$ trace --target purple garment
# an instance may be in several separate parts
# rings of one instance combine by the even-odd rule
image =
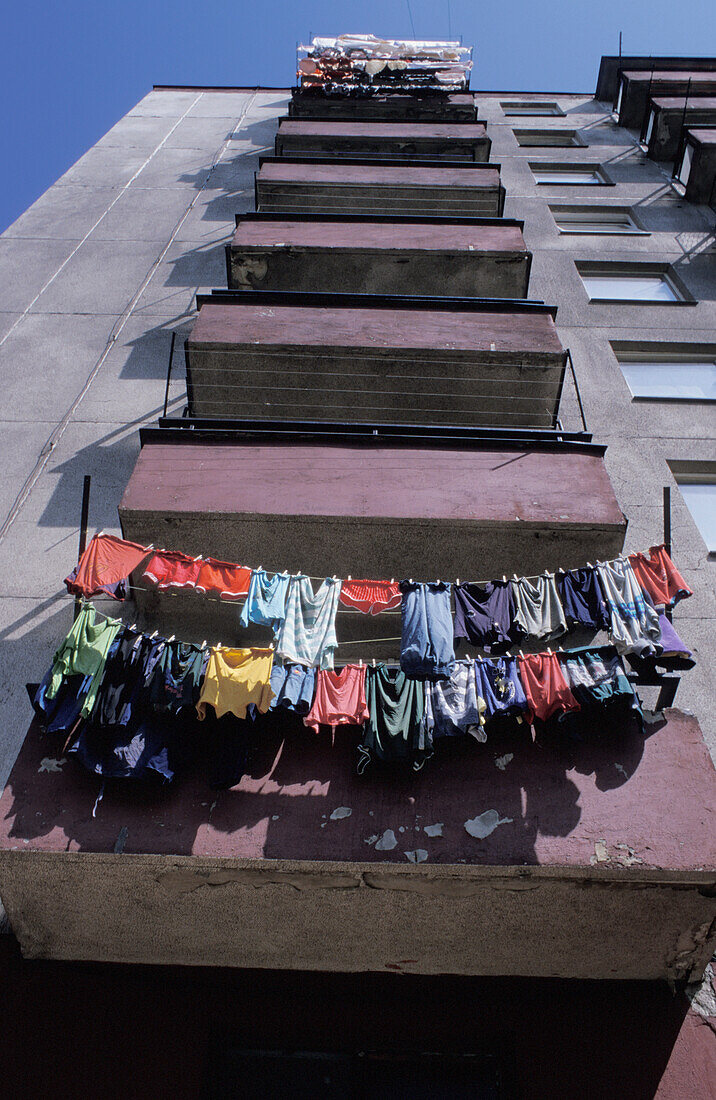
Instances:
[[[570,627],[582,626],[597,630],[608,630],[610,625],[609,612],[597,571],[594,567],[585,567],[557,574],[557,585],[560,598],[562,602],[567,622]]]
[[[455,605],[454,624],[454,637],[456,641],[466,640],[488,651],[505,651],[523,634],[514,621],[514,604],[510,581],[493,581],[482,586],[472,583],[466,583],[454,586]]]

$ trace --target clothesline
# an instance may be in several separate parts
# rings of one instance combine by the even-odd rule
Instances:
[[[620,554],[615,558],[604,561],[597,559],[594,564],[587,562],[583,565],[565,569],[560,566],[555,570],[546,570],[534,575],[519,574],[513,573],[509,578],[505,573],[502,577],[502,582],[523,580],[535,581],[543,577],[553,577],[582,568],[593,568],[597,565],[610,564],[614,561],[647,554],[647,551],[633,551],[631,555]],[[479,586],[495,583],[495,578],[477,580],[461,579],[457,576],[455,584],[469,584]],[[143,547],[149,554],[176,553],[185,554],[182,551],[177,551],[166,548],[158,548],[151,544]],[[316,575],[310,575],[299,571],[289,575],[306,577],[310,580],[320,583],[326,580],[328,574]],[[287,571],[259,565],[254,568],[273,575],[282,574]],[[398,578],[371,577],[370,580],[378,581],[382,583],[398,583]],[[195,561],[206,561],[210,556],[184,554],[187,558],[191,558]],[[341,579],[332,574],[332,579],[339,580],[343,583],[365,578],[355,578],[351,575]],[[138,591],[157,591],[157,588],[147,589],[132,585],[129,588],[134,588]],[[232,562],[227,564],[240,568],[253,568]],[[105,530],[101,530],[92,537],[99,538],[106,534]],[[161,590],[163,594],[178,594],[165,590]],[[435,581],[421,581],[416,583],[436,583]],[[437,584],[441,582],[441,578],[437,578]],[[443,583],[453,583],[445,579]],[[409,582],[414,583],[412,576]],[[117,539],[121,536],[111,536]],[[220,599],[222,603],[228,602]]]

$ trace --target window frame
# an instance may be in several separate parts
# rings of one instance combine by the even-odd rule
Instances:
[[[562,235],[630,236],[650,236],[651,232],[645,229],[631,206],[620,206],[577,204],[568,204],[550,203],[548,206],[558,231]],[[589,221],[592,214],[592,220],[597,221],[602,217],[607,217],[611,214],[624,216],[631,224],[626,228],[578,229],[580,222],[579,217],[583,213],[585,222]],[[565,228],[559,224],[558,217],[574,214],[573,228]],[[604,224],[609,225],[608,219]],[[618,223],[614,222],[613,227]]]
[[[617,305],[658,306],[662,307],[691,306],[698,304],[696,300],[673,269],[672,265],[668,263],[640,262],[636,261],[597,261],[576,259],[574,262],[588,300],[589,304],[601,305],[608,304]],[[675,299],[651,299],[620,297],[591,298],[584,280],[584,276],[621,278],[628,279],[632,277],[660,277],[670,288],[675,295]]]
[[[635,393],[629,380],[624,371],[624,367],[641,365],[650,367],[667,366],[672,367],[677,371],[680,366],[712,365],[716,376],[716,346],[712,346],[709,351],[700,353],[696,351],[675,351],[661,352],[648,350],[648,344],[641,350],[625,352],[614,351],[615,356],[635,402],[649,402],[708,405],[716,403],[716,396],[680,395],[675,394],[667,395],[648,393]]]
[[[716,462],[708,461],[695,461],[673,460],[667,463],[676,482],[683,501],[696,528],[706,547],[708,559],[716,560],[716,532],[714,538],[714,545],[710,546],[705,532],[698,521],[688,502],[688,496],[682,492],[682,486],[699,485],[712,485],[716,492]]]

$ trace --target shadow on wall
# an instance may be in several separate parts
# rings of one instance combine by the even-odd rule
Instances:
[[[593,832],[601,824],[582,820],[585,803],[600,823],[602,793],[624,785],[637,769],[645,742],[636,726],[620,727],[597,738],[532,741],[529,731],[490,736],[484,745],[467,738],[440,739],[435,756],[418,772],[372,766],[360,777],[356,771],[357,729],[346,727],[316,735],[292,714],[277,720],[270,715],[250,728],[248,762],[243,755],[242,724],[237,722],[218,747],[209,727],[195,726],[197,759],[184,775],[165,785],[149,780],[109,780],[94,818],[92,812],[102,781],[62,753],[62,741],[31,728],[3,796],[3,849],[28,843],[40,849],[111,852],[123,828],[128,831],[124,851],[226,857],[515,865],[588,864],[594,852]],[[233,769],[242,778],[229,789],[211,790],[208,775]]]

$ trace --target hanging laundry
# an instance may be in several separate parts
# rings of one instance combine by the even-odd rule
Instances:
[[[45,733],[67,736],[82,718],[81,713],[86,696],[92,682],[92,675],[72,675],[64,678],[56,694],[52,699],[48,699],[46,693],[51,681],[52,666],[46,673],[32,698],[32,705],[40,725]]]
[[[160,591],[173,588],[180,589],[190,589],[195,587],[201,565],[201,559],[194,559],[182,553],[168,550],[163,550],[154,553],[145,568],[143,579],[152,582]]]
[[[402,598],[398,582],[366,580],[343,580],[340,597],[341,603],[363,613],[374,615],[400,607]]]
[[[655,606],[673,606],[681,599],[694,594],[676,568],[663,543],[650,548],[648,557],[641,552],[629,555],[629,560],[639,584],[648,595]]]
[[[487,740],[483,729],[486,704],[478,692],[475,671],[475,661],[465,660],[455,662],[450,666],[448,679],[425,683],[425,726],[430,735],[438,737],[468,733],[481,742]]]
[[[273,696],[270,683],[273,660],[273,650],[260,648],[234,649],[219,646],[211,648],[202,686],[196,707],[200,720],[205,718],[207,705],[211,705],[219,718],[229,712],[240,718],[246,718],[248,705],[253,704],[260,713],[267,713]]]
[[[553,574],[545,573],[537,578],[534,583],[527,578],[521,578],[511,581],[512,592],[514,604],[514,621],[525,636],[546,641],[560,636],[567,631],[567,624]]]
[[[409,678],[401,669],[388,669],[384,663],[366,670],[365,692],[369,716],[366,721],[359,751],[358,773],[362,774],[370,763],[376,759],[386,762],[408,762],[418,771],[432,752],[432,741],[424,726],[423,718],[425,709],[423,681]]]
[[[210,710],[205,720],[206,725],[204,742],[208,763],[208,783],[211,790],[223,790],[231,788],[239,783],[246,770],[254,727],[251,722],[238,719],[230,712],[219,718]]]
[[[49,685],[45,693],[46,698],[51,699],[57,694],[65,678],[80,673],[92,677],[80,710],[80,716],[85,717],[92,712],[110,646],[123,625],[119,620],[105,619],[95,623],[95,608],[91,604],[82,608],[66,637],[54,656]]]
[[[164,651],[165,643],[163,639],[153,639],[128,627],[123,627],[114,640],[109,650],[96,698],[96,703],[91,716],[92,723],[102,726],[127,726],[133,715],[133,704],[148,692],[155,669]]]
[[[425,583],[401,580],[400,587],[402,594],[401,621],[401,652],[400,663],[402,670],[412,676],[442,677],[449,675],[449,669],[455,659],[453,644],[453,624],[450,606],[451,584],[442,581]]]
[[[653,653],[660,636],[658,615],[649,597],[642,591],[630,562],[624,558],[618,558],[611,562],[599,563],[597,567],[602,588],[606,597],[610,614],[610,639],[620,653],[633,652],[640,654]]]
[[[507,650],[521,635],[519,628],[514,627],[514,604],[510,582],[504,581],[489,582],[483,586],[472,583],[455,584],[454,588],[455,602],[454,635],[456,642],[468,641],[489,652]]]
[[[252,570],[248,594],[240,615],[240,624],[246,628],[251,623],[268,626],[276,633],[285,618],[286,604],[289,581],[289,573],[276,573],[271,576],[261,568]]]
[[[151,703],[157,708],[174,712],[183,707],[195,706],[198,700],[203,673],[209,658],[209,651],[189,643],[171,639],[163,648],[151,686]]]
[[[668,671],[683,671],[693,668],[696,663],[690,651],[664,613],[659,613],[659,619],[660,637],[654,653],[641,657],[631,653],[625,655],[630,665],[637,673],[649,676],[654,674],[657,669],[662,669]]]
[[[366,667],[357,665],[347,665],[339,671],[318,670],[316,677],[316,692],[310,712],[304,719],[304,724],[312,728],[317,734],[321,725],[330,726],[334,732],[337,725],[361,725],[369,716],[365,691]]]
[[[225,600],[236,600],[243,599],[248,593],[252,573],[251,569],[234,564],[209,557],[201,559],[195,585],[197,591],[204,594],[214,593]]]
[[[290,577],[286,605],[286,616],[276,636],[277,655],[284,660],[324,668],[333,668],[334,652],[338,644],[335,629],[335,622],[341,585],[341,580],[328,578],[322,583],[318,591],[314,594],[310,579],[304,575]]]
[[[557,586],[568,627],[582,627],[594,630],[609,630],[610,618],[607,602],[603,593],[596,568],[588,566],[557,574]]]
[[[297,664],[282,664],[274,663],[271,675],[270,684],[274,697],[269,709],[274,710],[280,707],[291,711],[299,715],[307,715],[314,699],[317,673],[315,668]]]
[[[521,718],[529,709],[522,682],[519,676],[517,658],[510,656],[505,657],[479,658],[474,662],[477,694],[486,702],[485,719],[488,721],[499,718]]]
[[[632,685],[627,678],[621,659],[613,647],[601,647],[596,649],[580,649],[557,654],[558,659],[566,680],[574,697],[583,709],[615,704],[623,704],[641,714],[641,710]]]
[[[580,704],[574,697],[564,676],[555,653],[533,653],[519,658],[519,671],[528,704],[527,719],[531,725],[536,717],[544,722],[553,714],[575,710],[580,710]]]
[[[69,593],[88,598],[101,593],[122,601],[126,596],[126,582],[131,574],[149,555],[151,551],[139,544],[122,539],[112,535],[100,534],[91,539],[77,565],[64,582]]]

